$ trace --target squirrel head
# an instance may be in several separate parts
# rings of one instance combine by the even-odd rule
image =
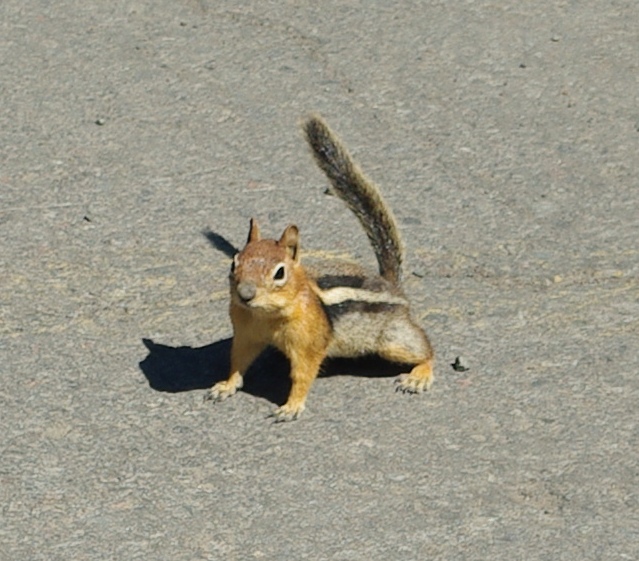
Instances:
[[[231,296],[233,303],[254,310],[276,315],[284,312],[299,290],[300,286],[299,278],[302,273],[299,255],[299,231],[296,225],[289,225],[278,240],[262,239],[256,220],[251,218],[248,238],[245,247],[234,256],[230,274]]]

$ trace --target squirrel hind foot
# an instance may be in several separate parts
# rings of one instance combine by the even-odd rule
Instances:
[[[402,393],[417,394],[430,389],[434,380],[432,362],[430,360],[419,364],[412,369],[410,373],[401,374],[395,381],[396,387],[396,391],[401,391]]]

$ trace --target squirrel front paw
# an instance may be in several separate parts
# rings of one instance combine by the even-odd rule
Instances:
[[[239,385],[229,380],[225,380],[215,384],[212,388],[209,389],[204,398],[205,401],[212,401],[217,402],[222,401],[235,394],[241,385]]]
[[[291,404],[287,402],[283,405],[277,408],[271,415],[277,423],[281,422],[285,422],[295,420],[299,417],[305,408],[304,403],[298,404]]]

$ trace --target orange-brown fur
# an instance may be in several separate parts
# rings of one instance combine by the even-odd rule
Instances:
[[[296,417],[302,412],[308,392],[326,355],[326,349],[330,340],[330,327],[312,283],[299,261],[299,248],[297,228],[290,225],[279,240],[261,240],[256,222],[252,220],[248,243],[235,259],[235,269],[231,274],[231,293],[230,314],[234,330],[231,355],[231,373],[228,380],[218,383],[211,391],[213,398],[223,399],[233,394],[241,385],[245,372],[258,355],[269,345],[274,345],[290,359],[292,386],[288,401],[275,412],[276,417],[281,420],[288,420]],[[282,286],[277,287],[270,281],[272,268],[282,263],[287,273],[287,282]],[[239,283],[252,283],[255,287],[255,295],[248,303],[243,301],[238,291]]]

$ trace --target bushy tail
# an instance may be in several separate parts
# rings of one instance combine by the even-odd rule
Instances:
[[[403,246],[392,211],[383,200],[379,191],[373,182],[367,179],[338,138],[319,115],[312,115],[306,121],[303,127],[309,144],[312,149],[316,162],[329,178],[334,191],[347,205],[359,219],[373,247],[378,263],[380,276],[396,284],[400,281],[403,256]]]

